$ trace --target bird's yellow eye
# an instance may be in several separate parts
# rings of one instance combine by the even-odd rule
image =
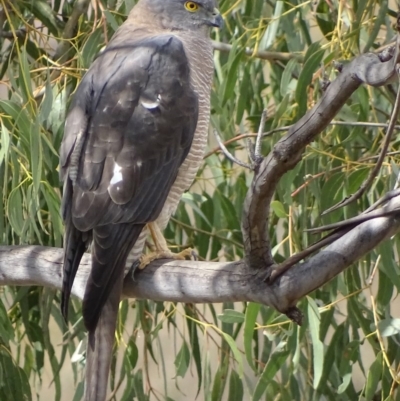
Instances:
[[[199,5],[195,2],[191,1],[187,1],[184,5],[186,10],[190,12],[194,12],[198,11],[199,7]]]

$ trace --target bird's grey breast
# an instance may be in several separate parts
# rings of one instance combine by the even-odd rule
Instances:
[[[210,95],[214,69],[212,44],[210,38],[198,37],[190,33],[185,32],[177,34],[178,38],[182,41],[186,55],[189,61],[191,85],[198,96],[199,106],[197,125],[192,144],[189,153],[179,169],[177,177],[171,189],[166,202],[157,222],[162,230],[166,225],[170,217],[175,211],[182,195],[191,185],[202,162],[205,149],[207,143],[210,114]]]

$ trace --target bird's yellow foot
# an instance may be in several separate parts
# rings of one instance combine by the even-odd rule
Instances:
[[[152,252],[147,255],[142,255],[140,259],[140,263],[138,267],[139,269],[143,269],[153,261],[159,259],[169,259],[180,260],[191,259],[196,260],[198,259],[197,254],[192,248],[188,248],[178,253],[174,253],[168,250],[161,250]]]

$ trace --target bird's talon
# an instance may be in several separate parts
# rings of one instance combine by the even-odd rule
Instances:
[[[134,282],[135,280],[135,274],[137,270],[138,269],[140,264],[140,260],[137,260],[133,262],[131,267],[128,273],[131,277]]]
[[[174,253],[168,250],[155,251],[147,255],[142,255],[138,262],[138,269],[144,269],[148,265],[155,260],[162,259],[167,259],[182,260],[189,259],[194,260],[198,260],[198,256],[196,251],[191,248],[188,248],[178,253]]]
[[[191,249],[191,260],[196,261],[200,260],[199,259],[199,256],[197,252],[195,250]]]

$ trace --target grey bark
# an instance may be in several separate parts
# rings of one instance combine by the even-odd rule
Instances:
[[[228,301],[254,301],[273,307],[284,313],[288,313],[298,300],[315,289],[323,285],[385,240],[400,232],[400,218],[380,217],[362,223],[329,246],[305,262],[297,264],[277,278],[272,284],[265,281],[265,270],[249,268],[243,261],[220,263],[215,262],[173,261],[157,260],[133,276],[129,275],[125,279],[123,293],[124,298],[131,298],[192,303],[214,303]],[[0,284],[22,286],[37,285],[60,289],[62,284],[62,265],[63,249],[35,246],[2,246],[0,250]],[[90,267],[90,255],[84,255],[72,290],[72,294],[82,299]],[[400,207],[400,198],[396,198],[397,207]]]

